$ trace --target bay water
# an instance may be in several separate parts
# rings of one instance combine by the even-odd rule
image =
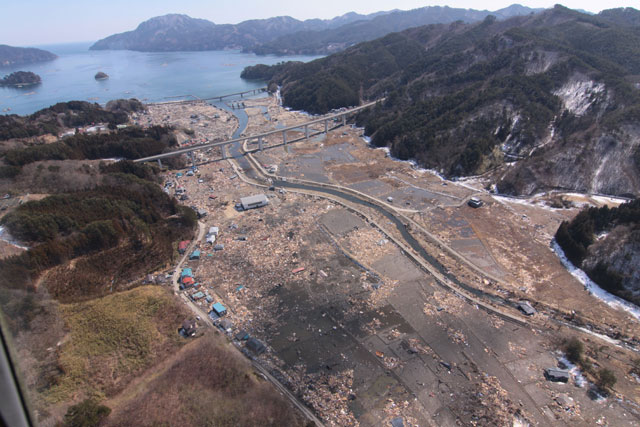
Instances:
[[[306,62],[319,57],[315,56],[260,56],[235,50],[195,52],[145,52],[123,51],[89,51],[90,43],[55,44],[38,47],[57,54],[58,58],[52,61],[22,66],[0,68],[0,72],[3,76],[15,71],[32,71],[42,78],[42,84],[22,88],[10,87],[0,87],[0,113],[26,115],[63,101],[80,100],[104,104],[109,100],[123,98],[136,98],[144,102],[159,102],[192,95],[201,98],[205,98],[253,89],[264,86],[265,82],[240,79],[240,72],[247,66],[262,63],[271,65],[283,61],[293,60]],[[99,70],[110,76],[107,80],[96,81],[94,77]]]

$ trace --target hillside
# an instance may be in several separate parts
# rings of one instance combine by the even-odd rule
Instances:
[[[461,20],[467,22],[479,21],[491,13],[501,18],[527,14],[541,9],[531,9],[516,4],[494,12],[444,7],[426,7],[409,11],[399,11],[379,12],[363,15],[352,12],[329,20],[311,19],[302,21],[286,16],[244,21],[238,24],[215,24],[207,20],[197,19],[184,15],[173,14],[152,18],[140,24],[135,30],[110,36],[95,43],[90,50],[119,49],[142,51],[193,51],[239,49],[260,54],[325,54],[342,50],[350,45],[375,38],[411,27],[433,23],[446,23]]]
[[[640,200],[635,200],[615,208],[591,208],[584,210],[571,221],[562,223],[555,236],[556,240],[572,263],[585,271],[593,281],[606,290],[614,294],[640,305]]]
[[[45,50],[34,48],[30,48],[14,47],[6,45],[0,45],[0,67],[16,66],[30,64],[39,62],[50,61],[58,57],[54,54]]]
[[[107,123],[113,127],[126,122],[128,118],[127,113],[133,111],[139,111],[145,107],[136,99],[118,100],[110,101],[104,109],[97,104],[81,101],[62,102],[36,112],[28,116],[8,115],[0,115],[0,141],[16,138],[26,138],[50,134],[56,135],[66,128],[82,127],[94,123]]]
[[[143,51],[198,51],[232,49],[250,49],[262,43],[293,32],[326,29],[377,16],[378,14],[367,16],[350,13],[330,20],[321,20],[317,19],[302,21],[286,16],[277,17],[266,19],[244,21],[238,24],[224,24],[218,25],[208,20],[192,18],[186,15],[172,14],[152,18],[140,24],[135,30],[113,35],[98,41],[90,47],[91,50],[120,49]]]
[[[357,119],[376,146],[388,146],[395,157],[414,160],[451,178],[492,172],[487,176],[500,192],[512,194],[530,194],[552,188],[560,188],[620,195],[637,193],[640,188],[640,131],[637,124],[640,108],[640,95],[635,75],[640,75],[640,28],[629,23],[639,11],[613,10],[594,17],[558,6],[542,13],[499,21],[490,16],[476,24],[453,23],[418,27],[358,45],[336,54],[307,63],[279,64],[276,72],[262,67],[260,74],[273,76],[271,83],[280,85],[285,106],[321,114],[331,109],[358,104],[362,101],[387,97],[382,105],[361,114]]]
[[[473,22],[480,21],[490,14],[495,16],[499,19],[506,19],[514,16],[523,15],[541,11],[543,9],[534,9],[514,4],[506,8],[492,12],[484,10],[465,9],[436,6],[429,6],[407,11],[396,11],[368,20],[363,20],[335,28],[318,31],[302,31],[282,36],[252,49],[257,54],[329,54],[341,51],[348,47],[360,42],[372,40],[393,32],[401,31],[408,28],[430,24],[456,22],[454,21]]]
[[[160,172],[155,164],[142,164],[113,158],[133,158],[161,152],[177,144],[172,128],[157,126],[116,128],[116,124],[129,123],[128,114],[146,108],[136,100],[114,100],[104,107],[84,102],[60,103],[29,116],[6,116],[0,136],[0,189],[5,196],[0,213],[0,236],[5,246],[15,239],[21,243],[0,254],[0,318],[4,333],[11,334],[15,360],[37,425],[140,425],[169,422],[173,425],[249,425],[258,418],[266,425],[303,425],[303,420],[290,404],[266,382],[255,376],[250,363],[218,333],[206,328],[199,316],[197,333],[187,340],[178,333],[179,326],[195,316],[174,293],[166,274],[175,267],[177,241],[193,238],[197,215],[162,189]],[[56,137],[61,130],[91,126],[98,122],[109,123],[113,129]],[[159,404],[168,411],[157,411]]]

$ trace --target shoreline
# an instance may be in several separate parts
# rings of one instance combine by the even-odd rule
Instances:
[[[0,87],[13,87],[18,88],[29,87],[38,85],[42,83],[40,80],[39,82],[23,83],[4,83],[0,82]]]

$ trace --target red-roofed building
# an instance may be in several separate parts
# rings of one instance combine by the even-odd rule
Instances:
[[[184,254],[187,249],[190,243],[189,239],[185,241],[182,241],[179,243],[178,250],[180,254]]]

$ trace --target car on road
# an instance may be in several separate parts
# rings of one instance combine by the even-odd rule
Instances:
[[[478,208],[482,206],[483,204],[483,202],[479,199],[475,197],[471,197],[468,201],[467,203],[470,207],[474,208]]]

